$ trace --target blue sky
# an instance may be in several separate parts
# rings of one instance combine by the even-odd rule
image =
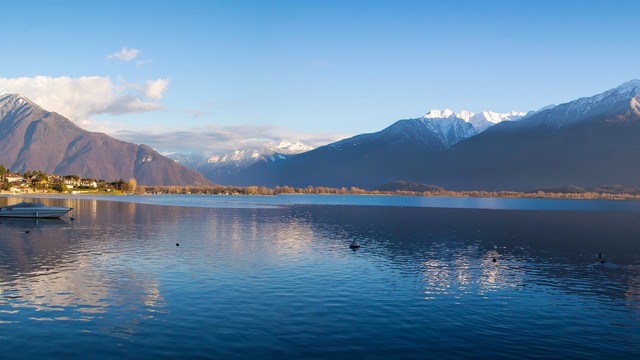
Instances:
[[[380,130],[399,119],[423,116],[431,108],[476,111],[526,111],[599,93],[634,78],[639,78],[640,43],[636,33],[640,1],[311,1],[60,1],[4,2],[0,32],[2,43],[0,87],[26,95],[47,109],[61,113],[87,129],[107,133],[121,139],[147,144],[162,152],[181,151],[216,152],[294,137],[315,146],[348,136]]]

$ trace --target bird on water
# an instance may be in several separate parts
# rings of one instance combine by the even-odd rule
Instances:
[[[360,246],[356,239],[355,238],[349,246],[352,249],[356,249],[360,247]]]

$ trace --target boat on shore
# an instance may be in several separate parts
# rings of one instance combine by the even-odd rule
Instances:
[[[29,218],[59,218],[73,209],[66,207],[47,206],[39,202],[22,202],[16,204],[0,207],[0,217]]]

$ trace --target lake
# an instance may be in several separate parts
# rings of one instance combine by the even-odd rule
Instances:
[[[172,196],[50,197],[38,199],[49,205],[71,206],[75,220],[0,219],[0,341],[3,358],[268,358],[272,359],[363,358],[371,359],[404,358],[594,358],[637,359],[640,355],[640,201],[438,198],[370,196]],[[2,197],[0,205],[18,202],[25,198]],[[349,245],[354,239],[362,246],[354,252]]]

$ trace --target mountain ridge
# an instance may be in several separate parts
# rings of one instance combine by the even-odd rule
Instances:
[[[459,113],[457,113],[447,108],[448,109],[440,110],[434,109],[429,111],[423,118],[426,119],[440,119],[459,118],[472,125],[477,131],[479,133],[494,125],[504,121],[516,121],[528,115],[525,112],[513,111],[506,113],[501,113],[490,111],[485,111],[478,113],[474,113],[467,110],[464,110]]]
[[[409,181],[432,184],[454,190],[528,190],[544,187],[582,186],[591,187],[606,184],[632,185],[640,181],[640,171],[631,165],[640,161],[640,80],[632,80],[617,87],[589,97],[584,97],[558,105],[546,107],[522,117],[517,121],[503,121],[471,136],[454,138],[449,143],[429,132],[424,118],[401,120],[376,133],[357,135],[296,156],[278,164],[254,164],[227,181],[253,185],[326,186],[354,186],[371,188],[394,181]],[[451,124],[472,126],[467,122],[454,116]],[[445,119],[451,119],[451,111]]]
[[[5,90],[0,93],[0,136],[3,140],[0,144],[0,161],[14,171],[39,170],[51,173],[64,174],[72,174],[99,179],[135,178],[140,185],[206,185],[211,183],[200,174],[183,167],[158,153],[146,145],[138,145],[118,140],[105,134],[89,132],[82,129],[61,115],[45,110],[22,95],[14,94]]]

